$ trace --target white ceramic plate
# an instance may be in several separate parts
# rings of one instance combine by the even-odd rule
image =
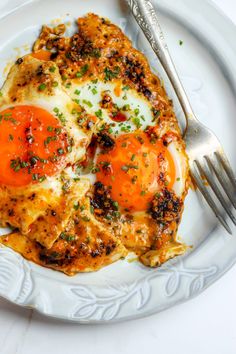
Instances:
[[[33,308],[46,315],[83,323],[92,322],[116,321],[145,316],[160,311],[197,295],[217,279],[236,262],[236,238],[228,235],[220,226],[198,193],[190,191],[186,202],[185,211],[179,233],[186,243],[193,246],[192,250],[183,257],[174,259],[158,269],[149,269],[136,262],[120,261],[95,273],[78,275],[72,278],[56,272],[43,268],[24,260],[21,256],[6,248],[0,248],[0,295],[16,304]],[[233,24],[214,8],[211,2],[201,0],[156,0],[155,3],[176,65],[198,117],[218,135],[222,142],[234,168],[236,167],[235,154],[236,108],[235,98],[236,86],[236,30]],[[181,121],[182,114],[167,80],[158,62],[129,12],[124,0],[88,0],[84,1],[72,0],[41,0],[31,1],[7,15],[0,20],[0,70],[3,74],[2,82],[10,66],[16,58],[30,52],[30,46],[37,36],[42,24],[57,23],[57,19],[67,22],[74,22],[75,18],[83,15],[91,11],[107,17],[120,26],[131,39],[136,47],[145,52],[153,67],[163,78],[170,96],[174,99],[176,112]],[[70,26],[68,30],[73,31],[75,26]],[[179,46],[179,40],[183,40],[183,45]]]

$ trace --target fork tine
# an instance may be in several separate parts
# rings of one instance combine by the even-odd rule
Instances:
[[[226,172],[233,186],[235,194],[236,192],[236,179],[233,171],[227,158],[223,150],[219,152],[215,152],[215,155],[219,163],[221,163],[223,165]]]
[[[191,168],[191,174],[195,181],[198,187],[205,199],[208,204],[218,219],[222,225],[227,231],[228,233],[232,235],[232,232],[230,228],[222,216],[221,216],[219,208],[217,206],[209,193],[207,189],[204,185],[201,178],[196,170],[196,168],[192,167]]]
[[[235,209],[236,209],[236,198],[234,195],[234,189],[233,187],[228,180],[227,177],[223,176],[221,168],[221,165],[217,164],[216,162],[209,158],[209,156],[204,156],[206,160],[209,167],[212,168],[216,175],[221,185],[225,192]]]
[[[199,163],[199,161],[195,161],[202,176],[205,176],[207,181],[217,197],[221,204],[224,209],[234,224],[236,225],[236,219],[232,213],[229,206],[228,206],[226,201],[223,196],[220,190],[212,177],[208,168]]]

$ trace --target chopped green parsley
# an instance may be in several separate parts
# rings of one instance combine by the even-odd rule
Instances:
[[[56,69],[56,67],[55,66],[51,66],[49,69],[50,72],[54,73]]]
[[[87,72],[89,68],[89,66],[90,65],[86,64],[85,65],[81,67],[80,71],[76,73],[76,77],[79,78],[83,77]]]
[[[44,91],[46,88],[46,84],[43,83],[38,86],[39,91]]]
[[[99,110],[95,112],[95,114],[98,118],[102,118],[102,111],[100,108]]]
[[[93,104],[91,103],[92,102],[84,99],[81,101],[90,108],[94,107],[93,106]]]
[[[98,92],[96,88],[94,88],[96,87],[92,88],[92,90],[91,90],[94,96],[95,95],[98,93]]]
[[[105,81],[109,81],[113,79],[113,78],[117,78],[120,72],[120,69],[117,65],[116,67],[115,65],[114,70],[112,70],[106,67],[104,70],[105,78],[104,76]]]

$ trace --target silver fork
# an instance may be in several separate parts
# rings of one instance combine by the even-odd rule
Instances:
[[[179,78],[175,67],[172,60],[161,28],[154,8],[150,0],[125,0],[127,1],[138,24],[140,26],[166,72],[178,98],[186,118],[187,126],[184,136],[185,136],[186,147],[189,158],[190,171],[193,179],[209,205],[221,223],[230,234],[233,234],[226,220],[226,213],[236,226],[236,219],[233,214],[232,207],[236,208],[236,180],[232,169],[220,143],[216,136],[207,128],[199,122],[194,113],[185,91]],[[222,214],[220,204],[226,212]]]

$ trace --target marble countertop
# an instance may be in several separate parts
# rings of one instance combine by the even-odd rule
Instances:
[[[173,353],[178,354],[236,354],[236,331],[235,327],[236,309],[235,301],[236,297],[236,265],[227,274],[198,297],[188,302],[148,318],[122,323],[97,326],[91,325],[76,325],[45,318],[41,316],[32,310],[23,309],[10,304],[4,300],[0,299],[0,354],[72,354],[83,353],[90,354],[110,353],[114,354],[119,353],[124,354],[150,352],[169,354]],[[215,4],[221,8],[236,24],[236,0],[214,0]],[[13,9],[20,4],[23,0],[0,0],[0,7],[1,13],[8,9]]]

